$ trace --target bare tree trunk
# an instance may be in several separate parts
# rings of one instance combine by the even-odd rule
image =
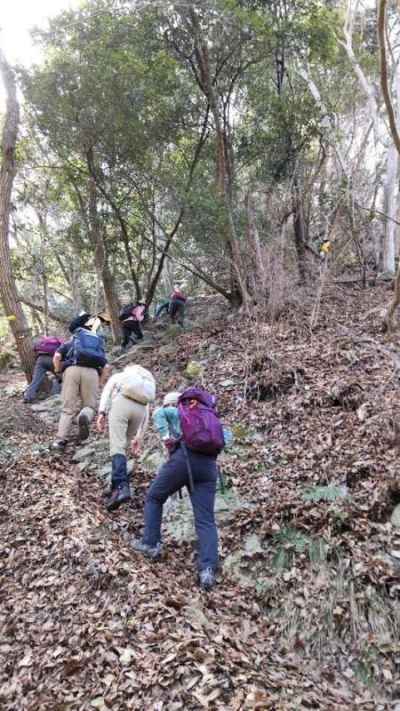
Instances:
[[[295,245],[298,259],[298,263],[300,282],[304,284],[307,278],[306,251],[306,232],[304,218],[304,213],[302,196],[296,176],[294,177],[292,189],[292,203],[293,211],[294,231]]]
[[[42,282],[43,292],[44,314],[44,322],[45,334],[48,335],[49,333],[49,312],[48,289],[48,279],[45,260],[45,236],[47,231],[47,227],[44,222],[44,231],[43,228],[40,238],[40,274]]]
[[[141,299],[141,289],[138,275],[134,267],[133,262],[127,225],[118,206],[109,193],[103,186],[98,174],[98,170],[94,160],[93,149],[90,149],[87,153],[87,166],[91,177],[101,194],[111,207],[120,225],[122,242],[123,242],[132,280],[134,284],[136,293],[136,298],[139,302]]]
[[[98,219],[97,204],[97,188],[95,179],[92,174],[89,178],[89,208],[90,238],[95,251],[95,263],[97,278],[103,284],[105,301],[111,321],[111,326],[114,342],[117,342],[121,336],[121,325],[118,316],[119,311],[117,298],[114,292],[112,276],[108,264],[103,231]]]
[[[352,41],[354,19],[355,9],[352,0],[348,0],[347,12],[345,23],[343,30],[345,42],[339,42],[345,49],[350,62],[357,77],[360,85],[365,94],[368,105],[368,112],[373,122],[374,126],[375,140],[378,142],[385,143],[386,133],[384,124],[379,115],[379,108],[375,94],[375,90],[373,85],[368,79],[354,53]]]
[[[107,306],[107,309],[111,319],[111,327],[114,343],[118,343],[121,338],[122,331],[120,322],[118,318],[119,310],[119,303],[114,288],[114,280],[108,264],[107,256],[106,256],[102,274],[104,290],[105,302]]]
[[[227,130],[226,122],[221,116],[219,101],[211,75],[208,48],[207,44],[203,39],[199,20],[194,9],[190,7],[189,14],[192,25],[194,38],[195,54],[199,70],[199,84],[207,100],[214,119],[216,135],[216,185],[223,212],[222,221],[222,229],[231,262],[231,295],[230,300],[233,306],[239,306],[243,303],[251,302],[246,287],[245,280],[242,275],[242,258],[239,241],[236,232],[233,215],[232,200],[232,181],[233,167],[230,162],[230,152],[231,140]]]
[[[388,78],[388,74],[386,52],[386,20],[387,0],[379,0],[378,5],[378,33],[380,56],[380,71],[381,87],[384,100],[389,120],[390,131],[397,150],[400,156],[400,136],[397,127],[395,113],[391,99]]]
[[[77,313],[82,309],[83,305],[82,291],[81,276],[81,271],[80,256],[78,250],[74,244],[73,247],[73,255],[71,274],[70,278],[71,290],[72,299],[73,299],[74,308]]]
[[[383,117],[381,117],[373,83],[369,81],[354,53],[352,41],[354,18],[358,3],[354,7],[352,0],[348,0],[346,19],[344,29],[345,42],[340,42],[345,50],[367,100],[369,114],[372,121],[375,143],[386,147],[387,141],[387,131]],[[396,180],[398,169],[398,160],[394,152],[394,147],[390,146],[387,150],[387,168],[384,192],[384,212],[392,217],[395,217],[395,202]],[[383,244],[379,246],[379,252],[382,256],[381,266],[384,271],[395,272],[395,234],[394,223],[387,221],[385,227],[385,232],[383,236]],[[382,85],[385,84],[384,94],[389,95],[387,76],[385,44],[381,49],[381,77],[384,73]],[[384,35],[386,0],[380,2],[379,29],[381,40]]]
[[[384,272],[390,272],[394,274],[395,270],[396,238],[396,225],[395,221],[397,216],[397,180],[399,160],[399,156],[396,147],[393,143],[389,149],[387,157],[387,166],[384,190],[385,197],[384,202],[384,211],[388,218],[385,223],[385,229],[383,247],[383,257],[382,268]]]
[[[173,229],[169,234],[165,243],[157,268],[148,288],[145,299],[147,306],[149,306],[154,298],[155,292],[163,271],[164,265],[167,259],[170,247],[175,235],[179,228],[183,217],[184,211],[182,209]]]
[[[19,300],[12,271],[9,243],[9,225],[12,187],[16,171],[15,153],[19,123],[19,107],[16,94],[16,85],[14,73],[0,49],[0,71],[6,91],[7,99],[6,112],[3,129],[1,152],[0,185],[0,293],[5,313],[15,340],[22,367],[28,381],[31,380],[34,364],[34,354],[30,330],[28,325]]]
[[[247,217],[247,241],[248,245],[252,251],[252,270],[255,280],[254,296],[265,301],[267,297],[267,277],[265,268],[264,257],[262,250],[256,222],[255,205],[255,196],[249,192],[246,196],[245,200]]]
[[[378,5],[378,35],[380,54],[380,72],[381,86],[386,108],[388,113],[390,130],[396,150],[400,156],[400,136],[397,127],[395,114],[389,91],[386,52],[386,20],[387,0],[379,0]],[[393,321],[395,312],[400,302],[400,262],[399,262],[396,275],[394,289],[394,296],[385,316],[383,325],[385,329],[391,332],[393,328]]]

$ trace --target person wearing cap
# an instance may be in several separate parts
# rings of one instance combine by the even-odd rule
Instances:
[[[105,383],[110,371],[104,352],[103,339],[95,333],[100,325],[100,319],[84,312],[70,322],[69,330],[74,337],[60,346],[56,351],[53,358],[54,370],[55,374],[63,372],[62,401],[63,401],[62,410],[58,426],[57,438],[50,448],[61,453],[66,447],[73,422],[76,414],[79,432],[79,440],[84,442],[89,436],[91,423],[95,414],[99,386]],[[77,358],[76,339],[85,338],[85,334],[91,334],[94,345],[92,359],[84,360]]]

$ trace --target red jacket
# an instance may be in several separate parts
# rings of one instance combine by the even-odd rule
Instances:
[[[174,290],[171,295],[170,297],[171,301],[174,301],[179,300],[185,302],[187,298],[183,293],[182,291],[178,290]]]

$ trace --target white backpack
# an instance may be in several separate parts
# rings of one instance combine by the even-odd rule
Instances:
[[[128,368],[121,383],[121,392],[124,397],[139,402],[144,405],[147,405],[155,400],[156,392],[156,384],[153,375],[147,370],[139,365],[136,365]]]

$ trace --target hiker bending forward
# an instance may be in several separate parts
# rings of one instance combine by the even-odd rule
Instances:
[[[119,319],[122,324],[122,331],[123,335],[122,344],[122,349],[126,350],[130,345],[134,345],[137,341],[143,339],[143,334],[141,326],[144,319],[146,308],[145,304],[141,302],[131,303],[125,306],[121,311],[119,315]]]
[[[70,326],[73,336],[72,340],[65,343],[56,350],[53,361],[55,374],[64,371],[62,391],[62,397],[63,405],[58,427],[57,440],[53,443],[52,449],[62,452],[67,444],[74,418],[77,414],[80,442],[88,438],[90,430],[90,424],[94,417],[96,410],[98,389],[105,381],[109,374],[102,336],[97,336],[96,331],[100,324],[99,319],[94,317],[88,319],[84,327],[76,325],[79,319],[74,319]]]
[[[178,322],[182,327],[184,322],[185,309],[185,305],[187,300],[186,296],[178,285],[175,285],[170,296],[169,312],[172,323]]]
[[[33,348],[36,359],[32,377],[32,381],[24,393],[23,399],[25,403],[30,403],[34,401],[38,394],[42,384],[48,373],[55,375],[53,359],[56,350],[62,345],[62,341],[55,337],[44,336],[35,340]],[[61,390],[61,374],[59,373],[52,379],[51,388],[51,395],[59,394]]]
[[[142,539],[133,541],[133,549],[152,559],[157,559],[161,552],[161,529],[163,505],[169,497],[183,487],[188,487],[194,514],[196,531],[198,540],[198,564],[200,584],[205,589],[209,589],[215,584],[215,574],[218,564],[218,537],[214,513],[215,498],[218,473],[216,461],[218,453],[223,449],[224,443],[222,426],[214,410],[215,398],[205,391],[195,388],[189,388],[180,395],[178,406],[182,435],[168,461],[161,466],[147,494],[144,512],[144,530]]]
[[[181,431],[180,420],[178,410],[178,400],[181,392],[173,391],[165,395],[162,406],[155,409],[153,413],[153,423],[154,427],[160,436],[163,443],[169,455],[174,451],[181,436]]]
[[[112,376],[105,387],[101,397],[97,422],[97,427],[100,432],[104,431],[107,414],[109,419],[110,454],[112,462],[112,472],[110,496],[106,505],[109,511],[115,510],[123,503],[131,498],[126,452],[130,443],[132,455],[137,455],[149,420],[149,403],[155,399],[155,380],[149,371],[137,365],[128,365],[123,371]]]

